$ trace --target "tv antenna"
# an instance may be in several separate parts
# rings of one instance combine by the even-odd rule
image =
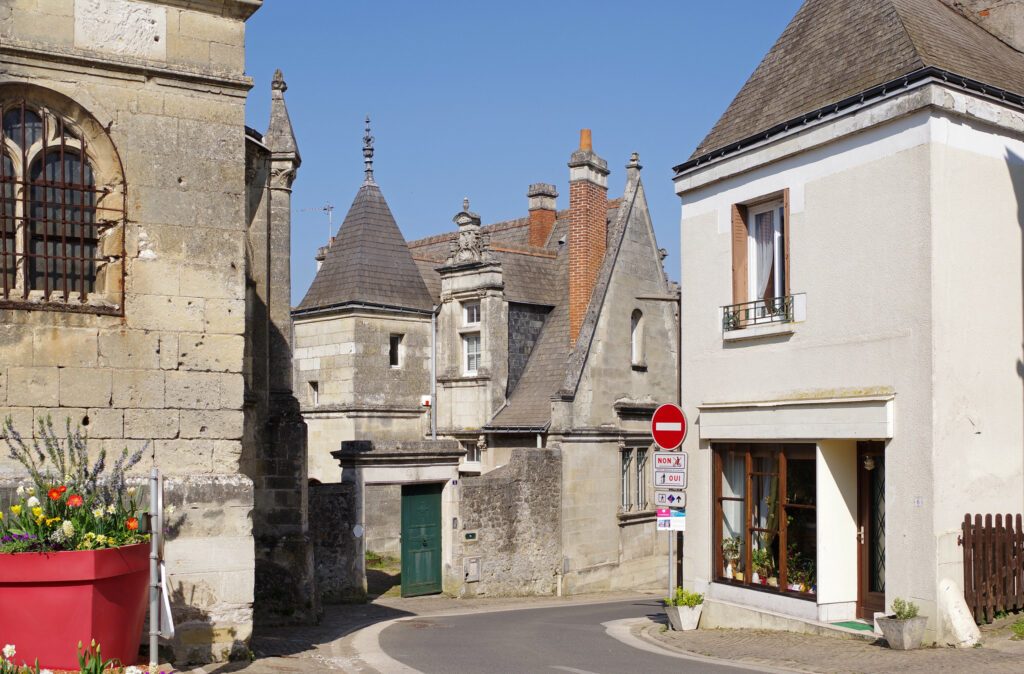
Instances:
[[[327,243],[329,244],[332,236],[333,236],[333,211],[335,207],[329,202],[324,204],[324,206],[316,208],[304,208],[300,210],[303,212],[325,212],[328,217]]]

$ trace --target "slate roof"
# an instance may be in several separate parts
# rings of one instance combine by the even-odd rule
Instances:
[[[355,303],[363,303],[431,312],[433,304],[431,295],[377,183],[365,182],[359,190],[323,262],[303,300],[296,309],[297,313]]]
[[[1024,56],[941,0],[806,0],[780,37],[691,156],[691,160],[762,134],[774,127],[886,83],[931,67],[1018,94],[1024,93]]]

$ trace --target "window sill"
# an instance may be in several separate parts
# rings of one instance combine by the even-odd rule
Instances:
[[[762,325],[754,325],[750,327],[727,331],[723,333],[723,342],[731,342],[749,340],[781,335],[790,335],[794,333],[796,325],[793,321],[784,323],[770,323]]]
[[[624,526],[634,524],[638,524],[656,521],[656,511],[652,510],[644,510],[640,511],[621,512],[617,513],[617,518],[619,522],[619,526]]]
[[[123,316],[123,310],[120,306],[101,300],[95,300],[85,303],[71,302],[65,303],[61,302],[6,299],[8,300],[0,300],[0,309],[46,311],[54,312],[91,314],[115,316]]]
[[[459,467],[459,473],[468,473],[479,474],[482,472],[481,461],[463,461]]]

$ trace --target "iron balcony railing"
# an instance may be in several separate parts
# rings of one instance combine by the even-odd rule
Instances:
[[[794,295],[785,296],[736,304],[722,307],[723,311],[723,333],[735,330],[760,325],[776,323],[785,323],[794,321]]]

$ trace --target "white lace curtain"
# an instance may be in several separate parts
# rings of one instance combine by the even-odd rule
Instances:
[[[764,299],[774,262],[774,234],[773,211],[756,214],[755,221],[755,233],[757,264],[757,271],[756,286],[757,290],[756,299]]]

